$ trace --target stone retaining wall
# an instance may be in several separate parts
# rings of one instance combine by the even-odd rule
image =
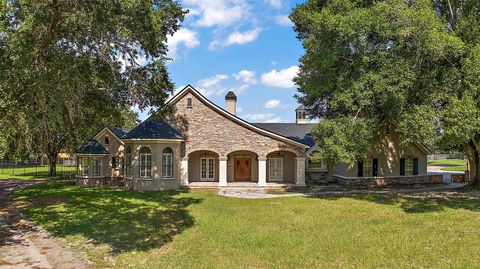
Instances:
[[[465,174],[452,174],[451,177],[451,181],[455,183],[459,183],[466,182],[466,178]]]
[[[126,189],[131,189],[132,185],[131,183],[131,179],[121,178],[78,178],[77,176],[76,181],[76,185],[80,187],[91,187],[108,186],[121,188]]]
[[[432,184],[436,184],[443,183],[443,175],[430,175],[428,176],[394,177],[389,177],[383,178],[379,177],[371,178],[347,178],[338,176],[334,176],[335,181],[339,184],[343,186],[355,188],[358,187],[382,187],[398,185],[413,185]]]

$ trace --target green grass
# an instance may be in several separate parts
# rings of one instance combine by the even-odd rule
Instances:
[[[43,166],[32,167],[0,168],[0,179],[21,179],[38,180],[42,180],[48,178],[49,167],[47,165]],[[74,175],[76,171],[76,166],[62,166],[58,165],[57,168],[57,177],[61,177],[69,175]]]
[[[448,198],[432,196],[415,197],[397,194],[385,195],[365,195],[322,197],[288,197],[272,199],[240,199],[217,196],[214,192],[205,190],[191,191],[138,192],[104,188],[81,189],[74,186],[72,182],[48,182],[17,193],[16,199],[24,202],[24,211],[32,218],[57,237],[64,238],[78,250],[86,253],[97,267],[138,268],[365,268],[459,268],[477,267],[480,262],[480,252],[476,251],[480,246],[480,202],[479,198],[452,196]]]
[[[440,169],[443,171],[465,171],[467,168],[467,161],[462,159],[446,159],[444,160],[440,160],[428,161],[428,165],[431,166],[444,166],[446,167]]]

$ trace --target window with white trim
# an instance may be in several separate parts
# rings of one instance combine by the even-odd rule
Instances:
[[[81,158],[81,175],[86,176],[87,176],[89,171],[88,172],[89,168],[89,159],[87,158]]]
[[[151,178],[152,158],[151,150],[147,147],[145,147],[140,150],[140,160],[139,164],[140,171],[139,176],[140,174],[140,178]]]
[[[99,158],[93,158],[92,161],[92,175],[95,176],[100,176],[100,162]]]
[[[168,147],[164,149],[162,155],[162,178],[173,178],[173,150],[169,147]]]

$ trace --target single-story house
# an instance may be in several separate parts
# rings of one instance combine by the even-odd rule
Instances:
[[[215,104],[189,85],[169,100],[168,104],[174,111],[171,116],[164,118],[149,118],[130,131],[119,128],[106,127],[99,132],[89,141],[74,152],[77,159],[78,167],[77,181],[79,185],[101,185],[117,180],[136,190],[153,190],[174,189],[184,187],[203,187],[250,186],[267,187],[290,186],[305,187],[308,182],[323,181],[330,177],[343,185],[371,185],[427,183],[427,148],[420,143],[416,143],[407,150],[400,146],[400,136],[395,133],[395,125],[387,126],[379,130],[381,139],[373,146],[368,158],[352,164],[341,164],[330,172],[324,164],[311,161],[309,157],[317,149],[311,131],[314,125],[307,120],[306,109],[302,106],[296,109],[296,123],[249,123],[236,115],[236,104],[237,98],[232,91],[225,96],[226,104],[225,109]]]

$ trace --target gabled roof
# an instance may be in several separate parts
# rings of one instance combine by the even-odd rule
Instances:
[[[100,155],[104,155],[109,153],[97,140],[93,139],[90,140],[79,148],[74,151],[73,153],[76,154],[87,154]]]
[[[106,127],[119,138],[124,138],[126,134],[130,131],[129,129],[125,129],[117,127]]]
[[[308,124],[286,123],[252,123],[252,124],[261,128],[277,134],[299,142],[307,145],[311,148],[315,143],[314,139],[311,133],[311,131],[315,124]]]
[[[167,122],[162,119],[158,119],[150,117],[146,120],[133,129],[128,132],[122,139],[161,139],[182,140],[184,139],[180,133]]]
[[[268,136],[275,139],[281,140],[281,141],[305,148],[309,148],[309,145],[283,136],[254,125],[228,112],[222,108],[218,106],[205,97],[194,88],[190,85],[188,85],[170,99],[167,103],[169,105],[173,105],[185,95],[190,92],[196,96],[201,101],[215,111],[225,117],[242,126],[260,134]]]

